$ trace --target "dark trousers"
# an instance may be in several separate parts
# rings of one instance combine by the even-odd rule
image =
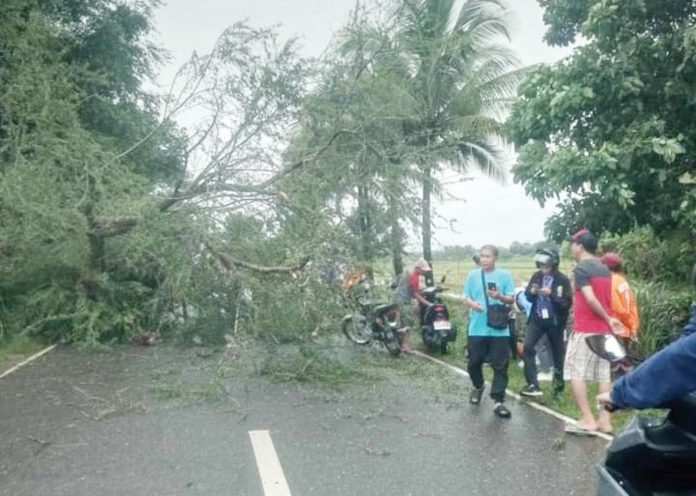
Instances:
[[[514,361],[517,356],[517,341],[516,318],[510,318],[508,324],[510,332],[510,345],[511,357]]]
[[[541,320],[531,317],[529,321],[524,343],[524,367],[525,377],[528,384],[538,386],[537,376],[536,353],[536,345],[543,335],[547,336],[551,350],[554,366],[554,382],[562,384],[563,380],[564,344],[564,328],[553,320],[555,319]]]
[[[468,372],[475,388],[479,389],[484,386],[483,369],[484,362],[488,362],[494,372],[490,395],[493,400],[499,402],[504,401],[506,388],[508,383],[508,368],[510,353],[510,341],[508,337],[483,337],[469,336],[468,341]]]

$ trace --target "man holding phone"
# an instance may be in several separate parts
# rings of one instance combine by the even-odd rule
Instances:
[[[515,294],[515,286],[513,276],[507,271],[496,268],[498,249],[491,245],[486,245],[480,249],[480,268],[473,270],[468,276],[464,289],[465,304],[470,308],[468,335],[468,350],[469,354],[468,369],[473,385],[473,389],[470,398],[471,404],[479,404],[484,390],[483,365],[487,360],[493,369],[494,373],[490,396],[495,402],[494,413],[501,418],[511,418],[511,413],[504,404],[506,387],[508,383],[509,345],[510,330],[508,325],[509,305],[513,303]]]

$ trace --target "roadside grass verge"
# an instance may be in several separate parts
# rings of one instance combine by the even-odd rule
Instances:
[[[43,349],[46,345],[24,335],[20,335],[0,341],[0,370],[6,369],[25,358]]]

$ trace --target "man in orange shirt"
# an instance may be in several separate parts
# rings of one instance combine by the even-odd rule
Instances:
[[[612,273],[612,297],[611,306],[613,314],[622,324],[624,328],[623,332],[616,335],[619,337],[628,340],[636,340],[640,324],[640,320],[635,295],[630,286],[622,270],[623,260],[617,253],[609,252],[601,256],[601,261]]]

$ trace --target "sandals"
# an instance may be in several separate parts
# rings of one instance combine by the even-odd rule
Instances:
[[[581,428],[573,424],[569,424],[564,427],[564,432],[569,434],[586,437],[595,436],[600,432],[596,430],[590,430]]]
[[[470,395],[470,403],[476,405],[480,404],[481,400],[484,390],[483,386],[482,388],[473,388]]]

